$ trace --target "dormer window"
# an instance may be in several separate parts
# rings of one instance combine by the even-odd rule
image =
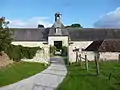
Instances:
[[[56,28],[55,32],[56,31],[55,33],[59,35],[63,34],[62,33],[60,28]]]

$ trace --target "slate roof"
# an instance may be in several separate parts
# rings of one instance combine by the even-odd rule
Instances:
[[[110,29],[105,28],[107,29],[97,28],[61,28],[62,33],[61,36],[69,36],[70,40],[73,41],[93,41],[97,40],[112,39],[120,39],[120,29],[112,29],[108,28]],[[55,34],[55,28],[14,28],[14,34],[13,36],[15,41],[47,41],[49,35],[50,36],[54,36]]]
[[[105,52],[120,52],[120,39],[106,39],[102,41],[92,41],[94,42],[90,44],[85,50],[86,51],[92,51]]]
[[[55,28],[51,28],[49,32],[49,36],[69,36],[69,34],[67,30],[63,28],[61,28],[61,34],[56,34],[55,32]]]
[[[14,41],[47,41],[49,30],[49,28],[43,29],[45,28],[14,28],[12,29],[13,31],[13,37]]]
[[[67,29],[69,33],[69,35],[72,41],[93,41],[97,40],[112,39],[120,39],[120,29],[115,29],[111,28],[113,29],[107,28],[67,28]]]
[[[61,21],[57,21],[53,24],[52,28],[56,28],[59,27],[63,28],[64,26]]]

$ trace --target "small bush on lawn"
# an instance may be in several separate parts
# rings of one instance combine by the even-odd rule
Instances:
[[[50,46],[50,54],[53,54],[54,56],[56,49],[56,47],[54,46]]]
[[[65,46],[63,46],[62,49],[62,56],[67,56],[68,54],[68,48]]]
[[[32,59],[35,55],[38,49],[39,51],[40,49],[40,47],[24,47],[20,45],[11,45],[5,50],[5,54],[6,52],[7,54],[10,58],[11,59],[15,60],[13,61],[18,61],[22,59],[23,58]]]

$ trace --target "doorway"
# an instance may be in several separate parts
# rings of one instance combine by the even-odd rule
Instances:
[[[62,41],[54,41],[54,45],[56,48],[57,49],[62,49]]]

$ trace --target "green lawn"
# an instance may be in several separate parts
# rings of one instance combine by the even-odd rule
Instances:
[[[31,62],[32,63],[28,62],[15,62],[15,63],[8,66],[4,68],[1,68],[0,71],[0,86],[2,86],[10,84],[18,81],[31,76],[35,74],[40,72],[46,68],[43,64],[39,63],[35,63]]]
[[[120,63],[116,62],[108,61],[110,62],[100,62],[100,70],[101,74],[97,76],[95,72],[96,72],[95,66],[94,62],[89,62],[89,69],[88,73],[84,68],[84,64],[81,68],[79,64],[73,64],[67,67],[68,68],[68,72],[67,76],[58,88],[57,90],[120,90]],[[113,73],[111,74],[111,78],[109,81],[109,77],[110,73]]]

